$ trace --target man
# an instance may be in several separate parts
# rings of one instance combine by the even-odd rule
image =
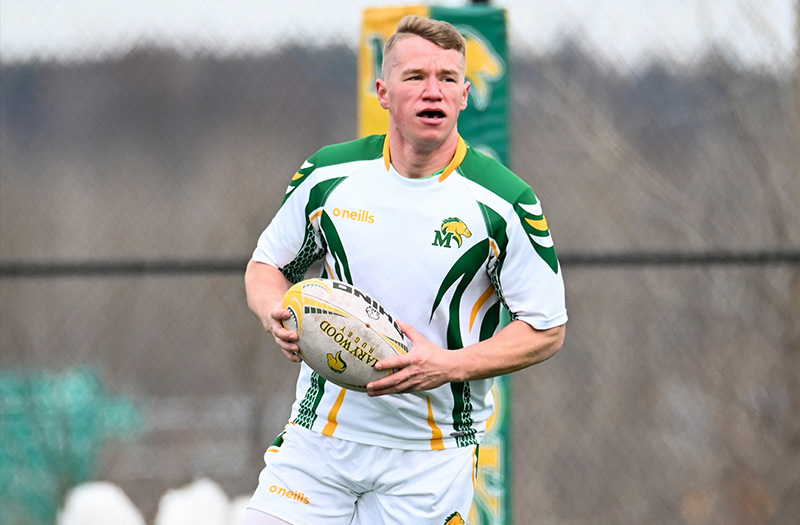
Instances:
[[[281,307],[282,296],[292,283],[303,279],[311,264],[323,257],[322,277],[349,282],[379,300],[392,314],[411,342],[410,353],[379,362],[376,367],[398,371],[369,385],[367,393],[344,390],[326,381],[302,364],[289,426],[265,457],[266,462],[244,523],[251,525],[281,523],[434,524],[457,523],[468,516],[474,492],[477,448],[493,410],[492,378],[528,367],[552,356],[562,346],[566,316],[562,275],[540,205],[531,188],[502,165],[469,147],[457,133],[457,118],[467,104],[470,84],[465,80],[465,40],[450,24],[409,15],[385,45],[382,74],[376,85],[380,105],[389,112],[389,133],[323,148],[305,162],[290,184],[282,206],[260,238],[245,276],[248,304],[289,360],[300,362],[295,335],[281,324],[290,314]],[[506,306],[512,321],[503,327],[501,311]]]

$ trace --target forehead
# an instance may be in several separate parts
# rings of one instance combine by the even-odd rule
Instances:
[[[392,55],[392,67],[397,66],[399,71],[433,68],[441,70],[447,70],[464,71],[464,56],[458,51],[454,49],[444,49],[433,43],[417,35],[413,35],[401,39],[396,42]]]

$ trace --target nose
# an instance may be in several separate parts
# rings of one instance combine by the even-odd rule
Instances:
[[[426,79],[424,88],[423,97],[430,99],[438,100],[442,98],[442,92],[440,83],[439,79],[432,75]]]

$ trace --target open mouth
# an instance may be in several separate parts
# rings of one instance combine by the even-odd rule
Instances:
[[[428,110],[420,112],[416,116],[427,119],[441,119],[445,118],[445,114],[441,111],[435,110]]]

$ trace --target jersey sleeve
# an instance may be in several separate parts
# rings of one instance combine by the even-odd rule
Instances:
[[[324,242],[309,216],[309,197],[313,182],[313,157],[311,157],[295,175],[287,189],[282,205],[270,223],[260,236],[253,254],[253,260],[271,265],[279,269],[290,282],[296,283],[303,279],[308,268],[325,254]]]
[[[567,320],[563,276],[549,229],[540,202],[529,186],[518,198],[513,206],[513,211],[507,218],[506,229],[507,243],[494,279],[498,290],[513,319],[520,319],[537,329],[544,330],[565,324]]]

